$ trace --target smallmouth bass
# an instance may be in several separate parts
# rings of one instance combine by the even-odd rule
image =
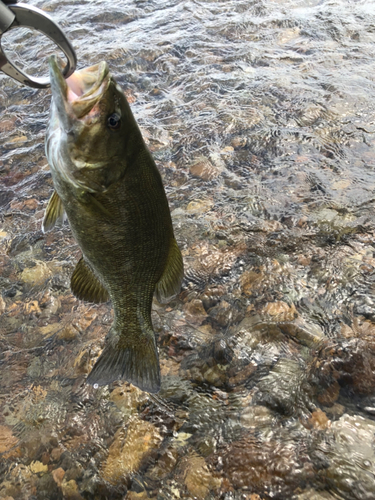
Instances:
[[[114,308],[114,321],[105,340],[104,348],[86,381],[91,384],[105,385],[121,378],[148,392],[157,392],[160,388],[160,370],[156,342],[151,320],[152,299],[154,292],[159,301],[163,301],[179,292],[183,275],[182,257],[174,236],[169,207],[158,169],[146,145],[123,92],[110,74],[105,62],[76,72],[65,81],[53,55],[49,60],[52,95],[51,117],[46,139],[46,152],[52,175],[55,190],[47,205],[42,231],[50,230],[66,214],[73,234],[83,254],[74,271],[71,280],[71,290],[77,298],[97,303],[111,300]]]

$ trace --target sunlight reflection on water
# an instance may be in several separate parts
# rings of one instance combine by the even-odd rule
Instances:
[[[111,304],[91,305],[75,299],[69,291],[70,277],[80,253],[67,224],[44,235],[41,231],[42,217],[53,186],[43,150],[50,103],[50,92],[24,88],[0,75],[0,246],[1,289],[0,490],[2,496],[17,498],[184,498],[373,499],[375,386],[374,128],[374,40],[375,8],[374,2],[312,1],[171,1],[78,2],[49,0],[29,2],[47,11],[66,30],[78,54],[79,68],[106,60],[124,91],[161,172],[169,201],[176,235],[184,257],[186,276],[181,294],[168,305],[154,303],[152,322],[158,339],[163,388],[154,398],[123,382],[93,389],[83,383],[99,353],[112,320]],[[46,61],[43,41],[23,41],[15,31],[7,39],[9,50],[24,51],[35,68]]]

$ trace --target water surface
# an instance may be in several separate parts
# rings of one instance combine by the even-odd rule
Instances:
[[[153,317],[162,367],[162,390],[153,397],[123,382],[96,390],[83,384],[100,351],[113,317],[110,304],[92,305],[73,298],[68,283],[80,253],[67,224],[44,235],[41,231],[42,217],[53,187],[43,149],[50,104],[50,92],[22,87],[0,74],[0,279],[2,295],[0,302],[0,497],[15,499],[175,499],[179,498],[222,499],[369,500],[375,498],[375,274],[374,239],[375,161],[375,3],[366,1],[122,1],[30,1],[50,13],[72,39],[81,68],[105,60],[125,92],[163,177],[176,233],[184,258],[186,277],[181,294],[166,306],[154,302]],[[47,70],[43,38],[13,31],[3,43],[33,73]]]

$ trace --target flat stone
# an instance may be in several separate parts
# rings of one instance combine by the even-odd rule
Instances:
[[[114,440],[109,449],[109,453],[101,472],[102,477],[110,483],[115,484],[125,477],[138,470],[142,462],[152,450],[158,447],[162,440],[162,438],[157,428],[150,423],[134,417],[126,428],[120,428],[115,435]]]

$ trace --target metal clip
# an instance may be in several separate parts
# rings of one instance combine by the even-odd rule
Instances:
[[[49,79],[45,78],[34,77],[26,74],[9,60],[1,47],[1,36],[8,30],[19,27],[26,27],[34,29],[44,34],[52,40],[64,53],[67,59],[67,63],[63,71],[64,78],[67,78],[74,72],[77,62],[76,54],[71,44],[59,26],[53,21],[51,17],[38,8],[26,5],[21,3],[17,4],[12,4],[7,6],[0,0],[0,70],[9,76],[25,85],[36,88],[46,88],[50,86]]]

